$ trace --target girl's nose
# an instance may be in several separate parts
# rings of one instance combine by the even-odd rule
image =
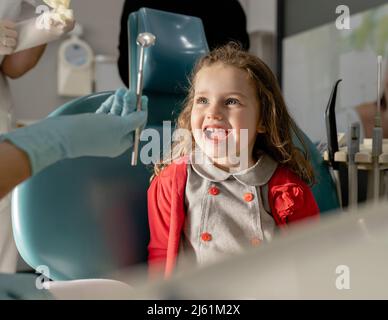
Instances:
[[[206,118],[209,119],[222,120],[223,116],[221,111],[219,107],[217,105],[213,105],[213,106],[209,108],[207,114],[206,113]]]
[[[210,119],[218,120],[218,121],[222,120],[222,116],[221,114],[209,113],[211,114],[207,114],[207,119],[211,120]]]

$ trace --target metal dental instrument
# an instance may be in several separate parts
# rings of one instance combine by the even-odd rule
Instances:
[[[136,111],[141,111],[141,102],[143,87],[143,72],[144,58],[145,48],[155,45],[156,38],[153,34],[147,32],[143,33],[140,33],[137,38],[136,44],[140,47],[140,57],[137,77],[136,98]],[[134,148],[132,154],[131,165],[136,167],[137,163],[139,150],[140,136],[140,128],[138,128],[135,133]]]
[[[356,207],[358,202],[358,174],[357,165],[355,162],[355,157],[356,153],[360,151],[360,123],[356,122],[357,123],[353,123],[349,126],[347,146],[348,146],[348,185],[349,201],[348,203],[349,207]]]
[[[380,172],[379,157],[382,152],[383,134],[381,124],[381,85],[382,63],[382,56],[378,56],[377,63],[377,109],[375,117],[375,125],[373,129],[372,151],[373,173],[373,198],[375,203],[379,201],[380,189]]]
[[[335,84],[332,90],[331,94],[325,113],[325,117],[327,137],[328,151],[329,164],[333,170],[330,171],[332,175],[336,185],[338,200],[339,198],[340,207],[342,207],[342,203],[341,184],[339,173],[339,164],[335,161],[334,157],[336,152],[339,151],[338,142],[336,121],[335,110],[338,84],[343,80],[339,79]]]

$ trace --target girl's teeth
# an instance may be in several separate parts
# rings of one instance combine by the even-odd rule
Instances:
[[[209,128],[205,130],[205,136],[206,134],[207,138],[217,140],[223,139],[227,136],[227,132],[225,129],[217,128]]]

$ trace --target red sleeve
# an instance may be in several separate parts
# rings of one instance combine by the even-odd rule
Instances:
[[[150,270],[150,274],[162,273],[164,272],[167,254],[170,221],[171,203],[171,189],[168,184],[167,177],[161,174],[161,175],[155,177],[152,182],[148,190],[148,214],[150,233],[150,241],[148,247],[148,262]]]
[[[306,218],[312,217],[319,218],[319,209],[311,190],[308,185],[304,182],[295,174],[288,169],[279,166],[269,183],[269,192],[268,194],[270,207],[274,218],[278,225],[283,225],[299,221]]]

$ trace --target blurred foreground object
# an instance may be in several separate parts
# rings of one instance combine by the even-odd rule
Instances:
[[[300,225],[290,229],[290,234],[283,238],[276,238],[271,245],[261,247],[245,255],[240,255],[217,264],[177,275],[169,281],[142,288],[137,288],[130,298],[135,299],[388,299],[388,277],[385,276],[388,265],[388,203],[384,202],[376,206],[369,206],[351,215],[333,215],[322,220],[319,226]]]

